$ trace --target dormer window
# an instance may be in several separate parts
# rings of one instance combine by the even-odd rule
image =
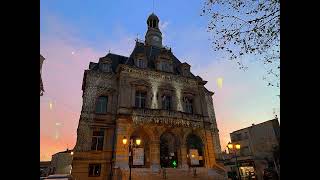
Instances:
[[[140,68],[145,68],[145,64],[143,59],[137,59],[136,62],[136,66]]]
[[[111,64],[109,64],[105,63],[101,65],[101,70],[105,72],[111,72]]]
[[[161,61],[159,64],[159,70],[161,71],[172,72],[172,67],[170,63],[169,65],[169,63],[165,61]]]
[[[190,65],[186,63],[181,63],[183,64],[180,64],[181,73],[182,75],[188,77],[186,76],[190,76]]]
[[[113,61],[109,58],[100,58],[99,63],[99,69],[104,72],[112,72],[112,66],[111,68],[112,62]]]

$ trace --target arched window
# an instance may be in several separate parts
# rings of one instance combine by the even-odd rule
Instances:
[[[103,114],[105,114],[107,112],[107,108],[108,96],[101,96],[97,99],[96,106],[96,113]]]
[[[185,112],[189,113],[193,113],[193,100],[191,98],[187,97],[185,97],[184,100]]]
[[[164,95],[162,98],[162,109],[169,110],[171,110],[172,103],[172,99],[171,96],[167,95]]]
[[[141,108],[145,108],[146,100],[146,94],[147,96],[146,92],[140,91],[136,91],[135,100],[135,107]]]

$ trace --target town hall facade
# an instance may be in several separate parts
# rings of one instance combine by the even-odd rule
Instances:
[[[214,93],[207,90],[204,86],[207,82],[200,77],[192,74],[188,63],[179,61],[170,49],[162,45],[162,34],[159,28],[159,19],[153,12],[147,19],[148,30],[145,36],[145,42],[137,39],[134,49],[129,57],[109,53],[105,57],[101,57],[97,63],[90,62],[89,69],[84,72],[82,88],[83,92],[83,103],[77,131],[77,139],[74,151],[72,166],[72,174],[77,180],[94,179],[128,179],[130,162],[132,169],[132,179],[161,179],[161,173],[164,169],[168,169],[168,176],[175,171],[188,176],[189,168],[197,167],[198,175],[213,176],[222,169],[215,161],[221,150],[212,97]],[[132,141],[133,152],[129,153],[129,146]],[[130,153],[133,161],[128,162]]]

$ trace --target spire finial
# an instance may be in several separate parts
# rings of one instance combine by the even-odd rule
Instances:
[[[153,1],[153,14],[154,12],[154,0]]]

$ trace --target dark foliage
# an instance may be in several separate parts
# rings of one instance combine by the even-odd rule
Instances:
[[[222,51],[227,54],[230,60],[235,60],[239,66],[239,68],[245,70],[248,68],[240,59],[246,55],[254,55],[256,61],[263,63],[266,70],[263,80],[266,80],[269,86],[273,86],[280,87],[280,7],[280,0],[206,0],[203,9],[203,13],[200,15],[207,15],[210,19],[208,26],[208,32],[212,32],[212,46],[215,51]]]

